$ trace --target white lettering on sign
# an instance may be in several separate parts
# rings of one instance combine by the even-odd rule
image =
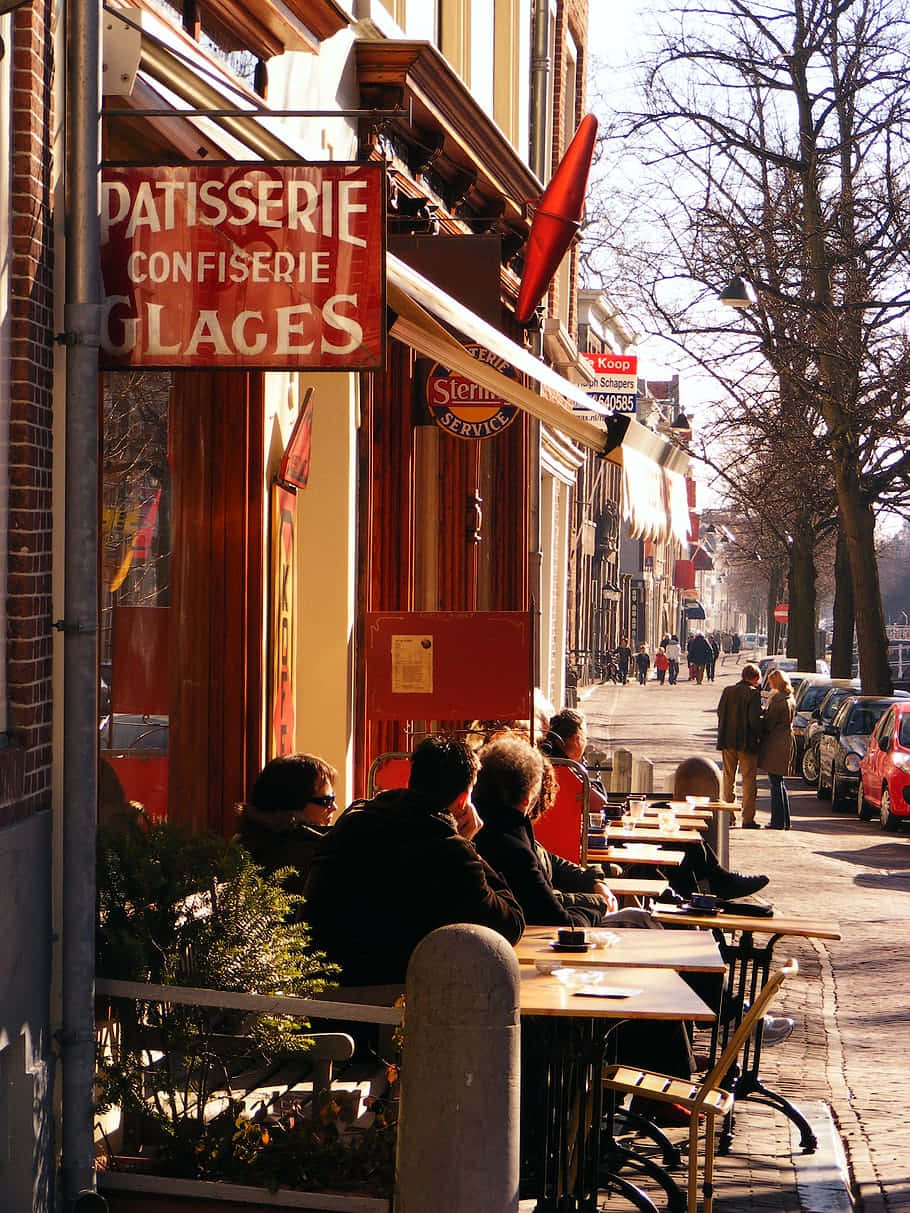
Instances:
[[[127,259],[127,274],[130,281],[136,283],[204,283],[208,282],[237,284],[249,281],[256,283],[322,284],[330,282],[329,254],[325,251],[300,252],[295,254],[285,250],[270,253],[260,250],[250,253],[238,249],[232,253],[207,251],[155,252],[134,251]]]
[[[613,374],[635,377],[637,376],[637,355],[621,355],[610,352],[602,353],[584,352],[583,357],[588,361],[595,373],[604,375]]]
[[[336,239],[340,242],[365,248],[366,240],[352,232],[353,217],[366,212],[366,205],[355,200],[358,191],[368,188],[365,180],[324,181],[320,190],[312,181],[243,177],[231,181],[166,179],[141,182],[132,194],[124,182],[104,181],[101,186],[101,244],[107,243],[112,229],[122,224],[124,237],[132,239],[142,228],[155,233],[174,231],[179,223],[181,230],[203,226],[216,227],[225,223],[240,228],[253,224],[259,227],[303,231]]]
[[[338,294],[330,297],[319,309],[306,302],[295,306],[274,308],[268,320],[262,311],[250,310],[234,313],[231,308],[200,310],[187,325],[188,317],[171,317],[176,332],[165,332],[165,312],[161,306],[148,302],[143,317],[118,315],[121,309],[128,307],[129,301],[125,296],[107,297],[102,318],[102,345],[115,355],[124,356],[136,352],[143,356],[192,359],[206,352],[222,357],[233,355],[256,356],[269,353],[279,356],[313,353],[317,341],[320,352],[342,355],[351,353],[361,345],[363,336],[360,323],[344,309],[357,309],[357,295]],[[115,344],[110,330],[112,320],[118,320],[123,336],[122,343]],[[182,341],[179,334],[188,332]],[[142,340],[140,345],[140,319]]]

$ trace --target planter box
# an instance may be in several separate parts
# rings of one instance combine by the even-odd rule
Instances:
[[[392,1201],[383,1198],[346,1194],[317,1193],[283,1189],[273,1194],[262,1188],[215,1182],[186,1180],[124,1172],[105,1171],[97,1174],[98,1189],[108,1202],[110,1213],[243,1213],[267,1210],[309,1210],[313,1213],[390,1213]]]

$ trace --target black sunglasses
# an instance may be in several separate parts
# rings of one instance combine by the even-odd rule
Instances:
[[[309,802],[317,805],[323,808],[329,808],[334,806],[336,802],[336,796],[332,793],[331,795],[321,796],[315,796],[311,797]]]

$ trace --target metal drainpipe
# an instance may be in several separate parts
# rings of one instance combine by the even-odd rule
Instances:
[[[547,140],[551,66],[549,38],[549,0],[535,0],[533,15],[530,114],[531,141],[530,152],[531,169],[543,181],[549,162]],[[541,492],[540,441],[540,421],[531,422],[529,470],[529,517],[530,536],[529,594],[534,602],[538,643],[534,647],[534,678],[536,685],[540,685],[541,640],[540,633],[543,555],[542,550],[540,509]],[[543,357],[543,337],[541,328],[533,334],[532,349],[538,357]]]
[[[543,180],[549,161],[547,142],[548,121],[549,85],[552,69],[549,40],[549,0],[535,0],[533,15],[530,114],[531,139],[530,156],[532,169],[539,179]]]
[[[98,184],[100,85],[100,9],[98,0],[72,0],[67,11],[65,161],[66,185],[66,285],[64,323],[66,338],[66,434],[64,618],[62,622],[64,659],[63,744],[62,977],[62,1167],[65,1209],[73,1207],[80,1192],[94,1188],[91,1093],[94,1073],[94,971],[98,689],[98,359],[100,320]]]

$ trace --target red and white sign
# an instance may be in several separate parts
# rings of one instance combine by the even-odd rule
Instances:
[[[520,409],[468,377],[439,363],[435,363],[427,376],[426,397],[429,411],[436,425],[459,438],[468,439],[485,439],[500,433],[514,421]],[[517,379],[517,372],[509,363],[481,345],[470,344],[465,347],[474,358],[488,364],[508,378]]]
[[[101,259],[106,299],[102,323],[102,366],[107,369],[134,367],[373,369],[383,366],[385,334],[384,280],[384,166],[377,164],[279,164],[247,163],[104,167],[101,185]]]
[[[595,374],[595,382],[586,388],[586,393],[602,407],[618,413],[635,413],[637,403],[637,356],[608,353],[583,352],[583,357],[587,360]]]
[[[787,603],[781,603],[776,605],[773,612],[773,616],[776,622],[780,624],[785,624],[788,622],[789,614],[789,608]]]

